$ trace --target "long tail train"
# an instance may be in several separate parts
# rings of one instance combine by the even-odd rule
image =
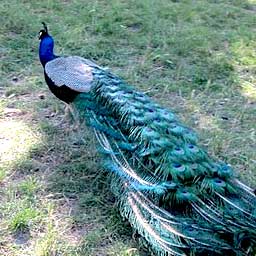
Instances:
[[[136,92],[119,78],[100,69],[95,69],[94,74],[98,83],[90,93],[79,95],[74,103],[80,114],[87,121],[87,125],[91,126],[100,145],[105,165],[112,177],[112,190],[118,199],[121,213],[131,224],[149,243],[159,255],[222,255],[226,253],[230,255],[253,255],[256,243],[256,197],[251,189],[236,179],[231,168],[224,163],[218,162],[210,158],[207,153],[197,145],[197,138],[192,130],[180,124],[176,116],[152,101],[142,93]]]

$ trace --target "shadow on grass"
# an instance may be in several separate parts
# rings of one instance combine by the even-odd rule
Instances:
[[[35,255],[41,255],[40,250],[44,253],[55,253],[63,255],[79,255],[84,256],[95,255],[146,255],[138,244],[138,239],[132,242],[133,232],[128,222],[121,219],[115,200],[110,190],[110,182],[106,172],[101,168],[99,156],[97,155],[93,135],[86,128],[82,128],[81,133],[85,135],[82,144],[79,135],[67,121],[60,123],[63,116],[62,107],[58,107],[60,112],[55,117],[48,108],[42,117],[42,110],[38,113],[33,113],[33,119],[41,120],[40,130],[43,135],[43,141],[38,147],[34,147],[23,161],[19,161],[13,168],[15,172],[11,179],[14,184],[33,179],[37,181],[36,187],[31,196],[32,204],[38,211],[42,211],[43,216],[37,220],[32,218],[30,221],[35,224],[30,225],[23,215],[27,208],[21,209],[22,218],[18,218],[13,235],[13,240],[16,245],[28,246],[32,241],[27,238],[33,236],[36,240]],[[19,196],[28,198],[27,190],[24,193],[24,184],[21,190],[18,184]],[[37,104],[41,105],[43,100],[37,100]],[[54,104],[47,107],[52,110]],[[51,223],[49,228],[47,222]],[[50,243],[55,244],[50,247]]]

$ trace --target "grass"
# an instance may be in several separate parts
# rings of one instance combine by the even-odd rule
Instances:
[[[156,0],[62,1],[29,1],[5,0],[0,3],[0,53],[1,58],[0,109],[0,255],[6,256],[27,255],[40,256],[55,255],[94,256],[101,255],[134,256],[150,255],[139,244],[128,223],[122,220],[116,208],[108,183],[101,169],[90,131],[83,129],[86,139],[84,144],[79,143],[79,137],[68,121],[62,122],[64,114],[63,105],[49,93],[44,81],[42,70],[37,57],[38,41],[36,37],[43,21],[49,24],[49,28],[56,41],[56,53],[68,55],[79,55],[90,58],[107,67],[178,114],[185,123],[195,129],[200,135],[202,143],[213,156],[232,164],[240,178],[251,186],[256,186],[256,153],[255,149],[256,137],[255,117],[256,113],[256,61],[255,48],[256,0],[223,0],[185,1]]]

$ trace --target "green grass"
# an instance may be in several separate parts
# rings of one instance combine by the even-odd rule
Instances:
[[[232,164],[240,178],[251,186],[256,186],[256,127],[255,123],[256,107],[256,35],[255,31],[256,17],[256,0],[201,0],[197,1],[145,0],[122,0],[30,1],[5,0],[0,2],[0,77],[0,242],[0,255],[7,256],[29,255],[38,256],[56,255],[79,256],[115,255],[120,256],[140,256],[149,254],[134,236],[129,224],[120,217],[96,152],[93,136],[86,128],[81,132],[86,134],[84,144],[80,145],[78,134],[64,117],[64,106],[50,94],[43,78],[43,72],[37,57],[38,45],[37,34],[41,27],[41,21],[45,21],[49,26],[51,34],[55,37],[56,53],[78,55],[92,59],[123,77],[130,83],[179,115],[181,119],[199,133],[202,143],[213,156]]]

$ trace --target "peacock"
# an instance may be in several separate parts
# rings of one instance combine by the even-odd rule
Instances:
[[[175,114],[155,102],[148,96],[136,90],[119,77],[90,60],[77,56],[55,56],[54,51],[54,40],[48,32],[47,26],[43,22],[43,28],[39,33],[40,44],[39,49],[39,58],[44,70],[45,80],[50,90],[56,97],[75,108],[81,122],[91,128],[98,142],[104,168],[109,174],[111,182],[110,186],[117,200],[121,216],[128,220],[131,225],[156,255],[164,256],[203,255],[254,255],[256,247],[256,197],[254,191],[237,179],[230,165],[212,158],[198,143],[198,138],[194,131],[181,123]]]

